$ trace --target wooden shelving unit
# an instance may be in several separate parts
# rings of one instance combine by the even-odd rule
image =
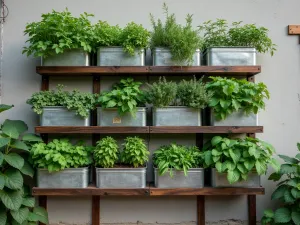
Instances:
[[[105,196],[196,196],[197,200],[197,225],[205,225],[205,196],[212,195],[223,195],[227,196],[238,195],[248,195],[248,205],[249,225],[256,225],[256,195],[264,195],[264,187],[248,188],[215,188],[211,187],[197,188],[172,188],[168,189],[156,188],[148,184],[146,188],[132,189],[100,189],[92,185],[87,188],[70,188],[72,189],[43,188],[33,187],[32,194],[39,197],[39,202],[40,206],[47,208],[47,196],[92,196],[92,225],[100,225],[100,197]],[[249,82],[254,82],[254,75],[261,73],[261,66],[198,66],[194,67],[166,66],[143,66],[131,67],[121,66],[97,67],[93,66],[71,67],[48,67],[40,66],[36,68],[36,72],[42,76],[41,90],[49,90],[49,76],[65,76],[69,77],[82,76],[93,76],[93,93],[100,93],[100,76],[145,76],[149,79],[149,76],[177,76],[194,75],[198,78],[202,76],[222,76],[245,77]],[[246,126],[242,127],[232,126],[188,126],[183,127],[175,126],[165,127],[167,126],[157,127],[153,126],[137,127],[103,127],[97,126],[96,118],[98,117],[94,111],[92,118],[92,126],[87,127],[67,126],[69,127],[55,126],[52,127],[40,126],[35,127],[35,132],[40,134],[46,143],[48,140],[48,134],[92,134],[93,145],[99,140],[101,134],[170,134],[191,133],[196,134],[196,145],[201,148],[203,144],[203,133],[247,133],[248,136],[255,137],[255,133],[263,133],[263,126]]]

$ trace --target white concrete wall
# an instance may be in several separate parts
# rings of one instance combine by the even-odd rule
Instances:
[[[247,23],[255,23],[269,28],[271,37],[278,46],[278,50],[274,56],[264,55],[259,55],[257,63],[262,65],[262,73],[257,76],[255,80],[265,82],[271,93],[271,100],[267,102],[267,110],[259,114],[260,124],[264,126],[265,133],[257,136],[271,143],[276,147],[278,153],[293,155],[296,153],[296,143],[299,139],[300,127],[300,104],[299,100],[300,86],[300,49],[298,36],[287,36],[287,24],[300,24],[299,14],[300,0],[226,0],[191,0],[187,1],[177,0],[166,0],[171,12],[175,12],[179,22],[183,22],[186,14],[190,13],[194,14],[194,25],[196,26],[209,19],[224,18],[230,21],[243,21]],[[41,14],[53,10],[62,10],[68,7],[71,12],[77,15],[85,11],[95,14],[95,21],[99,19],[109,21],[112,25],[117,23],[122,26],[131,21],[142,23],[145,27],[150,28],[149,13],[153,13],[155,17],[162,16],[161,6],[163,1],[128,0],[124,1],[110,0],[105,1],[81,0],[64,0],[56,1],[34,0],[6,0],[10,13],[4,25],[4,45],[2,87],[2,103],[15,105],[15,108],[1,115],[1,121],[5,118],[26,120],[32,131],[37,122],[37,117],[25,102],[32,93],[39,90],[41,77],[35,73],[35,66],[39,64],[39,60],[20,54],[27,38],[23,36],[23,31],[27,22],[39,20]],[[105,197],[101,202],[101,223],[135,223],[139,221],[145,223],[176,223],[192,221],[196,221],[196,197],[162,197],[152,198],[138,197],[134,198],[124,197]],[[50,197],[49,202],[50,223],[63,222],[67,223],[82,224],[90,222],[91,210],[91,198],[58,198]],[[231,219],[247,220],[247,206],[245,197],[207,197],[206,206],[206,217],[208,221],[215,221]],[[257,213],[260,218],[264,209],[273,205],[270,201],[270,196],[274,188],[274,184],[263,177],[261,182],[266,189],[266,196],[258,196]],[[194,143],[192,135],[186,137],[172,136],[154,137],[150,143],[150,149],[154,150],[161,142],[170,141],[171,137],[182,143]],[[91,80],[83,81],[79,79],[71,82],[51,80],[51,88],[57,83],[66,82],[70,88],[79,87],[83,90],[91,90]],[[107,82],[102,88],[107,88]]]

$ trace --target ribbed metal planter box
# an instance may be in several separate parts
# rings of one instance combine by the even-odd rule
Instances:
[[[104,109],[98,106],[97,111],[97,122],[98,126],[146,126],[146,108],[144,107],[139,107],[136,113],[136,115],[134,118],[130,113],[123,115],[125,116],[120,116],[115,108],[108,109]]]
[[[144,49],[136,50],[134,56],[129,55],[129,54],[124,52],[122,47],[102,47],[98,49],[97,54],[97,66],[144,66],[145,64],[145,51]]]
[[[153,64],[155,66],[177,66],[179,65],[172,61],[172,56],[170,50],[167,48],[155,48],[152,50]],[[201,55],[200,50],[196,50],[193,57],[193,61],[189,66],[200,66],[201,64]],[[182,63],[184,64],[180,66],[188,66],[188,64],[189,63]]]
[[[146,167],[142,168],[96,168],[96,184],[98,188],[145,188],[146,186]]]
[[[90,126],[90,115],[88,118],[84,118],[79,115],[76,115],[76,112],[72,110],[68,110],[67,108],[58,106],[56,107],[45,107],[43,108],[43,112],[40,116],[40,125],[43,126]]]
[[[254,48],[240,47],[214,47],[209,49],[205,52],[204,56],[206,60],[206,64],[210,66],[229,66],[256,65],[256,49]]]
[[[37,174],[37,181],[38,187],[43,188],[85,188],[88,186],[89,180],[89,169],[90,168],[87,167],[83,168],[75,168],[65,169],[62,171],[49,173],[47,169],[38,169]]]
[[[187,107],[166,107],[164,108],[153,108],[153,126],[201,126],[201,109],[195,109]]]
[[[64,53],[59,54],[47,57],[48,58],[41,58],[41,65],[44,66],[89,66],[90,64],[90,57],[88,53],[81,49],[73,49],[69,50],[65,50]]]
[[[213,187],[257,187],[261,186],[260,180],[260,176],[256,173],[253,172],[248,175],[248,179],[245,181],[241,181],[231,184],[228,182],[226,173],[218,173],[216,169],[214,167],[211,172],[211,182]]]
[[[211,114],[211,119],[210,117],[211,125],[212,126],[257,126],[258,124],[258,115],[253,113],[248,115],[247,115],[242,111],[234,112],[228,116],[223,120],[216,120],[212,109]]]
[[[169,172],[166,172],[164,175],[160,176],[159,174],[159,170],[156,168],[154,168],[155,183],[155,187],[160,188],[202,188],[204,185],[204,169],[202,168],[193,168],[188,170],[188,172],[187,176],[185,176],[183,171],[177,171],[173,170],[173,177],[170,177]]]

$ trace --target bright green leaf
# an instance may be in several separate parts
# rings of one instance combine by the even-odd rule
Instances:
[[[25,197],[24,199],[23,197],[22,205],[29,207],[34,207],[35,205],[35,198],[33,197]]]

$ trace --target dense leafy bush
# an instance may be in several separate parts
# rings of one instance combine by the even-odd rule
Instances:
[[[104,168],[109,168],[114,167],[117,162],[118,162],[119,156],[119,148],[117,144],[116,140],[111,137],[105,137],[98,141],[94,151],[94,157],[95,165]]]

